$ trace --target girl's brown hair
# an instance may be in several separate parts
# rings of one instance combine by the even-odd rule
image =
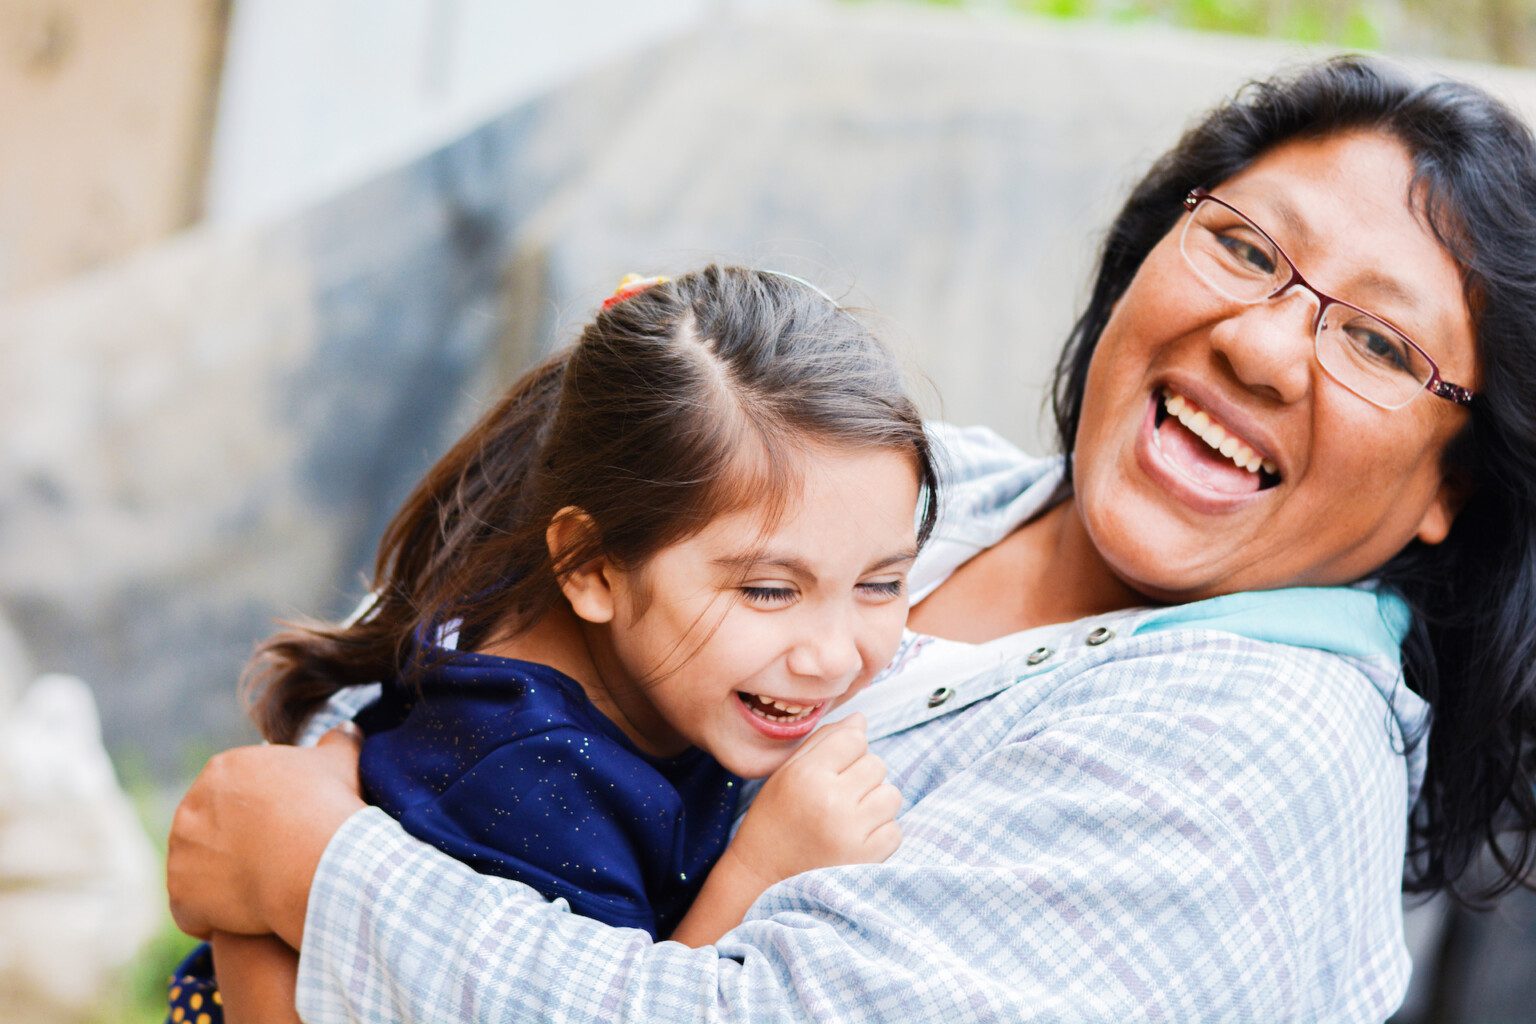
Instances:
[[[736,267],[711,266],[651,287],[600,312],[575,343],[529,372],[430,470],[383,533],[376,561],[373,600],[366,613],[342,625],[304,624],[277,634],[260,645],[244,676],[253,716],[267,739],[290,743],[306,719],[342,687],[410,674],[417,665],[417,638],[457,619],[461,650],[528,627],[563,599],[557,577],[601,554],[630,569],[729,511],[763,506],[770,521],[796,491],[795,451],[810,445],[909,452],[924,492],[917,538],[925,541],[937,517],[934,455],[893,356],[851,314],[810,285],[785,275]],[[551,520],[565,508],[581,509],[596,528],[553,560],[545,536]]]

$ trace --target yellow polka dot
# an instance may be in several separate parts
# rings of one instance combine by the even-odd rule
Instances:
[[[174,1001],[179,998],[181,991],[180,985],[171,988],[168,997],[170,1001]]]
[[[172,1014],[172,1021],[176,1024],[181,1024],[185,1017],[185,1010],[181,1007],[177,1005]]]
[[[222,997],[220,991],[215,991],[212,995],[212,1000],[215,1005],[222,1006]]]
[[[209,1014],[203,1013],[198,1016],[196,1020],[196,1024],[211,1024],[211,1018]]]
[[[202,1007],[203,999],[201,993],[194,993],[190,998],[189,1003],[191,1010],[198,1010]]]

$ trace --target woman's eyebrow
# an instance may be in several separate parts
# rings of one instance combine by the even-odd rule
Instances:
[[[780,568],[795,576],[813,581],[817,579],[817,575],[805,560],[796,556],[769,552],[757,552],[737,555],[723,556],[712,560],[712,564],[737,573],[744,573],[750,569],[764,567]],[[862,571],[871,572],[914,561],[917,553],[915,548],[907,548],[873,561]]]
[[[1264,212],[1260,215],[1267,219],[1272,215],[1280,221],[1288,238],[1299,238],[1304,244],[1313,240],[1314,234],[1296,207],[1287,199],[1276,194],[1264,203]],[[1267,223],[1265,229],[1270,230]]]
[[[1411,312],[1418,313],[1422,311],[1419,293],[1396,278],[1375,270],[1366,270],[1360,274],[1357,283],[1379,295],[1405,307]]]
[[[1425,313],[1419,292],[1396,278],[1377,269],[1366,269],[1360,273],[1352,283],[1351,287],[1369,290],[1381,298],[1402,306],[1409,314],[1418,315]],[[1300,239],[1302,245],[1308,244],[1315,236],[1296,207],[1282,196],[1276,196],[1269,200],[1264,216],[1275,215],[1292,237]],[[1345,297],[1346,302],[1356,301]]]

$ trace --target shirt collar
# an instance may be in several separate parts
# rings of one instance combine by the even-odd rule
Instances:
[[[1399,595],[1371,579],[1349,586],[1287,588],[1231,594],[1181,605],[1124,610],[1101,618],[1117,620],[1118,631],[1140,633],[1177,628],[1214,630],[1261,641],[1319,650],[1355,659],[1381,694],[1406,735],[1416,735],[1428,717],[1428,705],[1403,684],[1400,647],[1410,625],[1411,611]],[[1004,538],[1020,525],[1057,502],[1065,495],[1065,461],[1061,456],[1030,457],[1009,446],[1011,458],[997,460],[993,470],[945,489],[941,519],[912,574],[913,601],[925,597],[965,561]]]

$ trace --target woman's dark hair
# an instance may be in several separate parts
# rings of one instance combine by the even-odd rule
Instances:
[[[852,314],[809,285],[786,274],[711,266],[647,288],[602,310],[574,343],[525,375],[426,475],[387,527],[377,554],[372,602],[366,613],[343,625],[303,624],[260,644],[244,678],[254,717],[268,739],[290,742],[309,715],[343,686],[406,675],[420,668],[417,638],[457,619],[460,650],[521,631],[563,599],[557,577],[603,555],[630,569],[729,511],[761,507],[770,524],[797,492],[797,453],[810,449],[897,451],[910,456],[924,494],[917,541],[924,542],[936,519],[936,470],[927,437],[894,358]],[[551,522],[565,509],[579,509],[595,527],[553,559],[545,536]]]
[[[1108,317],[1150,250],[1175,225],[1189,189],[1216,186],[1283,141],[1355,130],[1382,132],[1404,145],[1413,163],[1409,200],[1461,269],[1469,309],[1473,311],[1481,383],[1466,429],[1447,446],[1444,470],[1469,488],[1469,497],[1443,544],[1411,543],[1380,570],[1379,577],[1399,591],[1413,610],[1413,624],[1403,646],[1405,680],[1433,706],[1425,784],[1411,817],[1406,888],[1414,893],[1447,889],[1464,901],[1482,901],[1526,883],[1536,859],[1536,150],[1529,129],[1507,108],[1477,87],[1452,81],[1417,82],[1387,64],[1359,57],[1339,57],[1245,88],[1190,129],[1137,185],[1109,230],[1087,309],[1075,325],[1056,369],[1054,399],[1058,436],[1069,460],[1080,417],[1089,362]],[[1470,871],[1487,846],[1496,869]]]

